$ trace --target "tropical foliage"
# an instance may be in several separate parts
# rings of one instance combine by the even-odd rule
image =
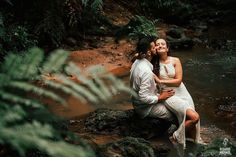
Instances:
[[[137,15],[133,17],[127,25],[119,29],[116,33],[116,37],[119,38],[125,37],[127,36],[132,39],[138,39],[144,36],[156,36],[157,38],[157,32],[156,27],[155,25],[158,20],[153,20],[155,21],[150,20],[143,16],[139,16]]]
[[[118,79],[100,67],[96,66],[88,69],[86,74],[82,74],[78,67],[72,62],[66,63],[68,53],[62,50],[57,50],[45,59],[43,51],[37,48],[32,48],[22,56],[14,54],[8,54],[4,61],[2,64],[0,74],[0,112],[1,116],[0,123],[0,143],[2,146],[12,150],[16,150],[21,157],[26,156],[30,153],[37,151],[49,156],[59,157],[90,157],[95,156],[92,150],[86,145],[80,142],[83,145],[71,145],[63,139],[73,139],[66,130],[61,128],[57,130],[56,124],[62,125],[63,121],[51,115],[50,114],[41,100],[47,98],[58,102],[63,105],[66,104],[65,100],[56,90],[68,95],[72,95],[83,101],[88,101],[97,104],[100,102],[107,102],[113,94],[122,91],[130,92],[130,90]],[[76,78],[73,82],[68,75],[72,75]],[[50,77],[54,77],[57,81],[49,79]],[[46,120],[41,115],[47,116]]]
[[[154,18],[161,18],[167,21],[167,22],[171,21],[176,23],[177,24],[181,24],[187,21],[189,21],[188,20],[192,13],[192,6],[188,3],[190,2],[175,0],[155,0],[151,1],[145,0],[141,0],[140,3],[142,9],[147,15],[151,14]]]
[[[42,0],[38,0],[32,1],[28,0],[16,1],[7,0],[3,1],[0,1],[0,7],[2,15],[0,18],[1,22],[1,17],[4,17],[6,25],[18,28],[18,26],[23,27],[25,30],[20,30],[30,34],[37,37],[38,42],[38,46],[43,47],[47,47],[48,51],[57,48],[59,48],[67,36],[71,34],[71,31],[80,32],[77,34],[83,34],[92,23],[99,28],[98,22],[102,19],[100,12],[102,10],[103,2],[102,0],[54,0],[50,1]],[[22,37],[23,39],[26,37]]]
[[[18,25],[14,25],[8,26],[6,22],[5,24],[5,20],[3,15],[0,11],[0,60],[2,61],[4,56],[8,53],[6,52],[19,52],[28,48],[32,46],[36,45],[37,41],[30,35],[27,29],[23,26]]]
[[[157,32],[155,24],[157,21],[158,20],[152,21],[147,19],[146,17],[142,16],[136,16],[132,19],[134,20],[129,24],[134,24],[132,27],[132,25],[130,26],[131,30],[131,33],[129,33],[129,36],[133,37],[150,36],[157,36]]]

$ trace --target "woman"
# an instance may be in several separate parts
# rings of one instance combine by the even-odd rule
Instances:
[[[153,71],[155,74],[154,78],[158,85],[161,91],[173,89],[175,91],[175,95],[165,100],[164,102],[167,108],[174,113],[177,117],[179,126],[177,130],[173,134],[172,139],[180,143],[185,147],[186,145],[186,137],[192,141],[199,143],[200,137],[200,126],[199,115],[195,110],[193,101],[190,95],[182,81],[182,66],[180,60],[176,57],[172,57],[168,55],[169,49],[167,42],[163,39],[157,39],[155,44],[156,44],[157,55],[151,61],[154,67]]]

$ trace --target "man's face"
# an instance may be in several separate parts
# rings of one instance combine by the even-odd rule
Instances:
[[[156,55],[157,54],[157,50],[156,47],[155,42],[151,42],[150,45],[150,51],[152,56]]]

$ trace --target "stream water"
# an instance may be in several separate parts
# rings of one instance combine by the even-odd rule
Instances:
[[[221,51],[223,50],[214,50],[198,47],[197,47],[190,51],[177,51],[172,53],[172,56],[176,56],[180,58],[183,66],[184,75],[183,76],[183,80],[186,86],[193,98],[195,103],[196,110],[200,114],[201,120],[201,126],[206,129],[200,133],[210,134],[211,141],[213,137],[226,138],[230,136],[235,140],[236,135],[235,131],[236,125],[235,126],[236,118],[236,94],[235,90],[236,84],[236,51],[234,43],[230,43],[233,41],[228,41],[228,44],[232,44],[232,49]],[[195,146],[191,146],[189,150],[193,150]],[[172,154],[177,152],[172,150]]]

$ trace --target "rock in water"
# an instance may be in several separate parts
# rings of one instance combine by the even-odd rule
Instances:
[[[104,109],[98,109],[90,114],[85,121],[85,127],[90,131],[94,133],[101,134],[116,134],[126,136],[132,136],[139,137],[150,138],[154,136],[158,136],[164,134],[170,126],[170,122],[167,121],[162,119],[157,118],[153,118],[147,117],[149,118],[140,119],[134,112],[134,110],[128,110],[124,111],[120,110]]]
[[[167,146],[162,145],[158,146],[153,145],[149,142],[141,138],[126,137],[118,141],[99,146],[98,150],[97,148],[97,153],[99,157],[150,157],[163,156],[161,157],[167,156],[170,150]]]

